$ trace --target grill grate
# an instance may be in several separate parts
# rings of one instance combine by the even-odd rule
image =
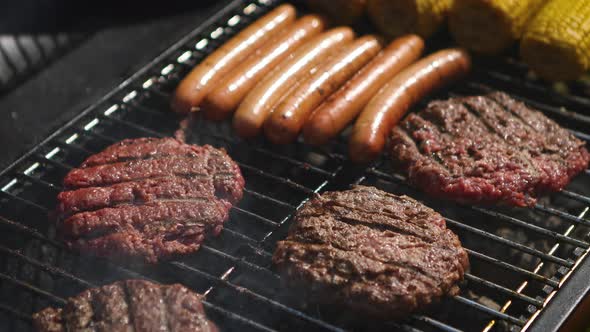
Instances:
[[[353,183],[371,185],[398,194],[409,194],[442,213],[448,224],[460,237],[469,254],[472,268],[466,275],[461,294],[445,301],[431,310],[399,322],[386,323],[389,329],[412,331],[452,331],[469,330],[518,331],[528,327],[557,293],[568,291],[564,282],[582,261],[590,247],[590,220],[588,216],[590,171],[586,171],[564,191],[543,199],[532,209],[474,207],[433,200],[407,185],[404,177],[393,172],[385,159],[364,169],[346,162],[344,140],[321,149],[314,149],[299,143],[284,147],[274,147],[263,141],[245,142],[233,136],[227,123],[217,124],[194,119],[188,142],[225,148],[240,166],[246,179],[245,198],[233,212],[219,238],[207,240],[197,254],[155,266],[132,263],[125,265],[112,263],[105,259],[84,257],[68,250],[56,239],[55,230],[47,218],[54,206],[63,176],[88,156],[123,138],[149,136],[171,136],[178,126],[179,118],[167,111],[170,94],[181,78],[207,54],[238,30],[281,1],[260,0],[256,2],[235,0],[219,13],[55,133],[0,174],[0,330],[30,331],[30,314],[50,305],[64,305],[65,298],[88,288],[126,278],[141,278],[166,283],[179,282],[206,295],[205,305],[209,316],[225,331],[327,330],[341,331],[359,327],[337,312],[304,303],[286,293],[270,263],[276,241],[285,237],[292,214],[313,194],[325,190],[347,189]],[[452,90],[459,95],[479,93],[494,89],[502,89],[546,113],[568,128],[579,138],[589,141],[588,127],[590,116],[583,114],[590,101],[582,97],[557,95],[541,85],[525,80],[526,68],[516,61],[509,59],[499,62],[477,61],[474,75]],[[547,96],[567,109],[545,104]],[[446,92],[435,97],[447,97]]]

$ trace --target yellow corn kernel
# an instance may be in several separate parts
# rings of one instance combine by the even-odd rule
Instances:
[[[548,80],[561,81],[576,79],[583,75],[590,67],[590,0],[551,0],[543,7],[527,27],[520,46],[520,53],[525,62],[540,76]]]
[[[426,38],[433,34],[442,24],[445,20],[452,0],[368,0],[367,10],[369,18],[380,31],[380,32],[389,37],[393,38],[410,33],[414,33]]]
[[[461,46],[478,53],[487,54],[498,54],[510,46],[521,37],[528,22],[541,7],[546,0],[454,0],[449,15],[449,27],[452,35]]]

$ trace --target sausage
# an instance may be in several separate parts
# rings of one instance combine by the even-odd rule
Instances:
[[[233,118],[233,126],[240,137],[249,138],[258,135],[262,126],[268,115],[281,98],[287,95],[288,91],[298,82],[302,81],[323,59],[350,41],[354,38],[354,33],[349,27],[338,27],[325,32],[305,43],[280,64],[254,87],[246,96],[239,106]]]
[[[296,9],[291,5],[286,4],[278,7],[256,21],[225,43],[192,70],[180,83],[174,94],[171,104],[172,109],[179,113],[186,113],[197,109],[205,96],[216,83],[220,81],[222,77],[235,67],[279,31],[293,22],[296,16]]]
[[[376,158],[383,149],[389,132],[413,104],[433,90],[462,77],[467,74],[471,66],[471,61],[469,55],[461,49],[446,49],[432,54],[413,64],[398,74],[383,87],[379,91],[369,102],[363,110],[353,127],[349,143],[349,154],[352,161],[359,162],[367,162]]]
[[[306,143],[317,145],[324,144],[334,137],[350,123],[361,111],[367,103],[376,93],[384,85],[403,69],[419,58],[424,48],[424,41],[418,35],[407,35],[394,40],[382,51],[336,92],[329,96],[312,114],[304,125],[303,132]]]
[[[381,49],[380,41],[374,36],[369,35],[359,38],[344,48],[331,59],[321,65],[317,72],[304,82],[280,103],[265,122],[264,127],[265,134],[270,141],[276,144],[285,144],[291,142],[296,138],[309,114],[313,110],[326,98],[343,84],[357,71],[375,56]]]
[[[256,51],[230,73],[228,73],[228,77],[222,81],[208,93],[201,107],[204,112],[205,117],[211,120],[223,120],[234,111],[244,97],[261,78],[271,70],[292,51],[309,39],[322,31],[325,25],[323,20],[319,16],[313,15],[309,15],[300,19],[264,44],[262,48]]]

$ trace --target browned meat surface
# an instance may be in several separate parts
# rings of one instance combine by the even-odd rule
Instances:
[[[104,332],[205,332],[218,332],[217,326],[206,318],[201,300],[201,296],[178,284],[170,285],[160,285],[142,280],[127,280],[104,286],[87,290],[73,297],[69,298],[64,308],[47,308],[33,315],[33,322],[36,329],[40,332],[85,332],[89,331]]]
[[[545,193],[558,191],[564,188],[574,176],[588,167],[590,156],[583,142],[538,111],[533,110],[503,93],[496,92],[483,96],[457,98],[430,103],[426,109],[416,114],[410,114],[392,133],[391,151],[393,160],[407,173],[410,182],[432,195],[465,203],[500,203],[519,206],[533,206],[537,197]]]
[[[150,262],[156,262],[160,259],[196,251],[207,235],[218,235],[228,217],[228,210],[241,199],[244,181],[238,166],[224,151],[208,146],[197,146],[185,144],[171,138],[143,138],[122,141],[87,159],[80,168],[72,170],[63,181],[67,190],[58,195],[59,230],[69,247],[101,256],[128,257],[138,257]]]
[[[281,272],[287,285],[316,302],[345,307],[355,314],[386,319],[399,318],[429,305],[442,297],[458,293],[457,282],[463,279],[464,272],[469,266],[467,255],[456,235],[446,228],[443,218],[433,210],[406,196],[396,196],[371,187],[355,186],[352,190],[326,193],[311,200],[298,211],[287,238],[279,242],[272,260]]]

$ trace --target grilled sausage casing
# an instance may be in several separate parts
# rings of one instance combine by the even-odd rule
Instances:
[[[296,12],[294,6],[285,4],[278,7],[256,21],[225,43],[193,69],[180,83],[174,94],[171,106],[173,110],[179,113],[187,113],[197,108],[211,88],[222,79],[224,75],[239,64],[246,57],[260,47],[281,29],[291,24],[295,20]]]
[[[392,128],[402,117],[411,106],[431,91],[461,77],[467,73],[471,65],[470,56],[461,49],[447,49],[432,54],[413,64],[398,74],[379,91],[369,102],[362,112],[354,125],[349,144],[349,154],[351,159],[356,162],[367,162],[375,159],[384,148],[388,134]]]
[[[381,49],[380,41],[375,37],[370,35],[359,38],[346,47],[331,59],[321,65],[317,72],[299,86],[281,102],[266,121],[264,125],[265,134],[270,141],[277,144],[284,144],[292,142],[297,136],[311,111],[317,107],[320,103],[343,84],[378,53]]]
[[[315,145],[324,144],[334,137],[350,123],[361,111],[367,103],[377,92],[386,83],[396,74],[416,60],[422,53],[424,42],[418,35],[407,35],[393,41],[379,54],[364,67],[351,79],[336,92],[326,99],[312,114],[306,122],[303,130],[305,141]]]
[[[293,24],[283,29],[280,33],[263,45],[261,49],[256,51],[252,54],[242,63],[228,74],[228,77],[211,90],[207,95],[201,108],[203,109],[205,117],[211,120],[223,120],[233,112],[245,96],[259,80],[291,52],[310,38],[320,33],[323,29],[325,25],[323,20],[319,16],[313,15],[308,15],[298,20]]]
[[[298,82],[303,80],[321,61],[354,38],[354,33],[349,27],[338,27],[325,32],[308,41],[285,59],[249,92],[239,106],[234,116],[233,127],[240,136],[248,138],[258,135],[263,124],[272,109]]]

